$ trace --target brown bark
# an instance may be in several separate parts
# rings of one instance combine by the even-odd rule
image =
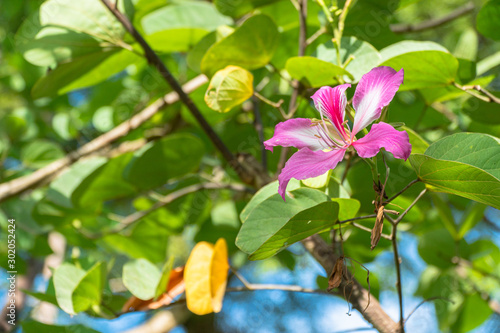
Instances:
[[[343,280],[338,289],[342,291],[339,295],[349,295],[348,300],[356,310],[358,310],[367,321],[372,324],[374,328],[383,333],[394,333],[399,331],[399,324],[393,321],[383,309],[377,299],[372,295],[351,276],[347,279]],[[302,241],[304,246],[323,267],[328,275],[333,269],[336,262],[339,257],[327,243],[318,235],[313,235]],[[352,273],[348,272],[349,276]]]

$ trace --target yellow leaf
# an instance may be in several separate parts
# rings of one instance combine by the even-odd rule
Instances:
[[[186,292],[186,299],[188,309],[195,314],[202,315],[214,312],[219,312],[221,309],[227,281],[228,264],[227,247],[225,240],[221,238],[217,242],[215,246],[207,242],[199,242],[193,249],[189,257],[185,267],[184,277]]]
[[[221,311],[222,307],[223,299],[225,292],[227,282],[227,278],[229,266],[228,262],[227,245],[225,239],[219,238],[215,245],[214,249],[214,253],[212,262],[211,283],[211,292],[212,300],[213,312],[217,313]]]
[[[229,111],[234,107],[242,103],[253,95],[253,75],[248,71],[240,67],[230,65],[225,68],[216,72],[211,80],[205,95],[205,101],[210,108],[216,111],[224,113]]]

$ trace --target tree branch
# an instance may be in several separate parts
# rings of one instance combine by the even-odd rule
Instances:
[[[125,136],[133,130],[140,126],[152,117],[159,111],[165,107],[178,101],[180,96],[175,92],[171,92],[154,102],[134,116],[114,128],[91,141],[64,157],[28,175],[14,179],[6,183],[0,184],[0,203],[22,193],[29,189],[39,187],[52,179],[63,170],[80,159],[90,155],[108,146],[117,140]],[[183,90],[188,93],[193,91],[208,81],[204,75],[200,75],[188,82],[183,86]]]
[[[249,170],[244,168],[220,138],[203,116],[190,97],[186,94],[181,86],[167,68],[163,62],[133,25],[127,17],[111,4],[109,0],[100,0],[118,20],[137,42],[141,46],[145,53],[145,57],[150,65],[154,66],[159,72],[165,80],[178,95],[183,104],[187,107],[214,145],[218,149],[229,164],[237,173],[240,179],[247,184],[251,184],[254,179],[254,175],[249,174]]]
[[[397,228],[398,224],[394,222],[393,229],[391,235],[391,239],[393,247],[394,258],[396,270],[397,278],[396,286],[397,288],[399,304],[400,312],[400,322],[399,320],[400,333],[404,333],[404,314],[403,305],[402,282],[401,274],[400,259],[397,244]]]
[[[470,2],[465,5],[453,11],[447,15],[440,18],[436,18],[416,24],[405,24],[407,23],[399,24],[394,24],[390,25],[391,31],[398,34],[413,32],[418,32],[438,27],[465,15],[473,11],[475,7],[474,2]]]
[[[299,13],[299,21],[300,25],[298,47],[298,56],[304,56],[307,46],[307,0],[297,0],[297,9]],[[294,80],[295,85],[294,85],[289,105],[288,112],[285,118],[288,119],[292,118],[298,107],[297,100],[299,95],[300,87],[300,83],[296,80]],[[280,173],[284,166],[288,155],[289,149],[288,147],[283,147],[281,151],[279,160],[278,162],[276,176]]]
[[[467,85],[463,86],[453,81],[453,85],[457,88],[466,92],[473,96],[482,100],[489,103],[495,103],[500,104],[500,98],[496,96],[487,90],[483,88],[479,85]],[[471,91],[476,91],[481,93],[484,95],[480,95],[473,93],[471,93]]]
[[[416,183],[419,182],[419,179],[415,179],[408,184],[400,191],[388,199],[384,201],[384,205],[385,204],[389,203],[403,193],[409,188]]]
[[[352,303],[353,307],[359,311],[367,321],[373,325],[373,327],[383,333],[392,333],[398,331],[398,324],[392,320],[382,308],[376,298],[372,295],[355,280],[349,271],[349,281],[343,280],[339,288],[344,289],[346,295],[350,295],[348,301]],[[327,243],[318,235],[313,235],[302,241],[304,246],[323,267],[328,275],[333,269],[336,262],[339,257]]]
[[[98,233],[93,234],[80,230],[81,234],[90,239],[97,239],[106,235],[118,233],[124,230],[130,226],[138,222],[145,217],[155,211],[161,208],[186,195],[205,189],[230,189],[238,191],[254,191],[252,189],[240,184],[229,184],[207,183],[202,184],[196,184],[186,187],[162,197],[157,198],[158,201],[152,205],[149,209],[138,211],[118,220],[120,224],[114,228]]]

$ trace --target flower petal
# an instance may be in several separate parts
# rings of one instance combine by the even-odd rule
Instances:
[[[343,84],[335,87],[334,88],[326,86],[319,89],[311,98],[313,99],[316,109],[321,113],[328,117],[328,118],[335,127],[340,135],[345,138],[347,138],[343,124],[345,117],[345,108],[347,104],[347,99],[344,91],[352,85],[348,84]]]
[[[372,125],[370,132],[362,138],[351,144],[356,150],[359,156],[363,158],[369,158],[375,156],[382,147],[393,154],[397,158],[406,160],[410,155],[412,146],[409,142],[409,136],[407,132],[403,131],[399,131],[387,123],[382,122]]]
[[[345,149],[335,149],[327,152],[323,151],[312,151],[307,148],[303,148],[290,157],[290,158],[285,165],[278,178],[279,182],[279,193],[285,201],[285,193],[287,185],[291,178],[294,178],[300,180],[318,176],[323,174],[330,169],[334,169],[339,162],[343,159],[345,153]]]
[[[375,120],[380,117],[382,108],[388,105],[403,82],[404,74],[403,68],[398,72],[391,68],[386,66],[382,66],[373,69],[362,77],[356,89],[353,99],[353,104],[355,111],[354,123],[351,137],[353,137],[361,130],[365,128]]]
[[[268,150],[273,151],[273,146],[291,147],[295,147],[300,149],[306,147],[314,151],[330,148],[328,144],[322,137],[323,131],[319,124],[314,124],[311,119],[303,118],[294,118],[280,123],[276,125],[274,135],[272,138],[264,142],[265,148]]]

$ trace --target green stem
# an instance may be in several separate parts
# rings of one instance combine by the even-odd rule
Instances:
[[[332,16],[330,11],[326,5],[323,0],[316,0],[316,1],[323,11],[326,17],[329,22],[329,23],[333,25],[334,20]]]
[[[362,159],[370,166],[371,169],[373,181],[377,183],[378,177],[378,172],[376,162],[376,157],[374,157],[375,161],[369,158]]]

